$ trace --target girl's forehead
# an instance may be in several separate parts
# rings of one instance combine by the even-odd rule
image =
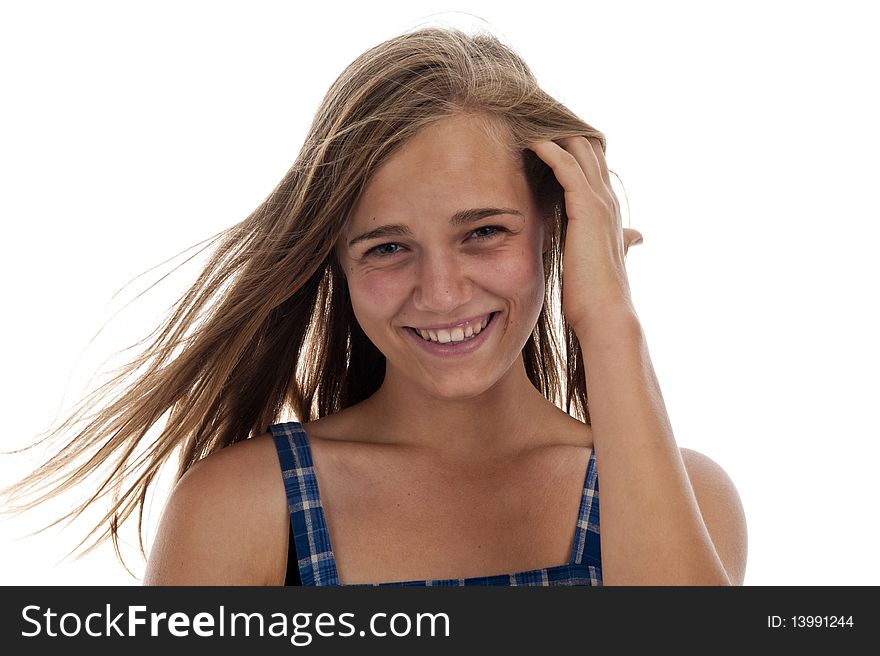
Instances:
[[[485,151],[472,157],[458,153],[446,158],[426,158],[418,161],[402,159],[382,167],[368,182],[356,205],[356,211],[378,207],[425,207],[440,203],[445,204],[454,200],[459,203],[478,203],[484,200],[512,202],[522,196],[527,186],[524,174],[514,163],[503,159],[503,151],[495,158]]]
[[[389,176],[383,178],[375,184],[367,187],[353,208],[352,218],[380,215],[439,214],[452,213],[468,207],[482,207],[495,206],[508,207],[521,205],[530,197],[524,173],[511,168],[460,166],[434,167],[415,172],[393,179]]]
[[[469,117],[454,116],[442,119],[424,128],[398,148],[371,176],[366,189],[390,187],[394,189],[408,181],[419,180],[437,183],[444,182],[441,176],[458,175],[477,178],[496,176],[500,174],[510,174],[521,168],[519,159],[509,145],[494,131],[487,131],[484,120],[476,120]]]

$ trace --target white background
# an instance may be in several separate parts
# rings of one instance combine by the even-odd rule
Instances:
[[[608,137],[608,166],[619,175],[618,196],[645,242],[631,251],[627,263],[633,294],[678,443],[706,454],[722,465],[739,488],[750,532],[746,585],[880,584],[877,473],[878,320],[876,309],[880,126],[876,75],[880,52],[868,2],[581,2],[435,2],[303,3],[293,2],[6,2],[0,9],[0,170],[2,233],[2,450],[24,445],[77,399],[105,358],[147,334],[196,271],[186,267],[120,313],[90,342],[112,315],[170,266],[125,285],[139,274],[245,217],[262,201],[292,164],[319,101],[343,67],[369,46],[425,23],[489,29],[523,55],[544,87]],[[4,584],[133,584],[108,546],[80,560],[54,566],[86,533],[88,521],[15,542],[13,538],[51,519],[51,507],[0,524],[0,581]],[[0,483],[26,471],[27,459],[0,457]]]

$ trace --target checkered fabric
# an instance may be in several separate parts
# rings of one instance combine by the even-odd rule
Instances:
[[[306,433],[299,422],[288,422],[269,426],[278,452],[290,513],[294,542],[302,585],[340,585],[335,561],[314,472],[311,452]],[[602,586],[599,523],[599,498],[598,481],[593,450],[587,468],[570,562],[563,565],[502,575],[459,579],[425,580],[352,585],[363,586],[395,585],[402,586],[452,586],[525,585]]]

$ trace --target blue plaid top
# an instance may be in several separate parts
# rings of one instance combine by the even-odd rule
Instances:
[[[289,547],[289,568],[296,562],[301,585],[340,585],[336,565],[317,485],[308,438],[300,423],[294,421],[270,426],[278,453],[290,512],[292,543]],[[579,510],[570,562],[557,566],[501,575],[458,579],[424,580],[368,584],[350,584],[356,586],[404,585],[409,586],[523,585],[540,586],[558,585],[567,586],[602,586],[600,547],[598,482],[593,451],[589,460]]]

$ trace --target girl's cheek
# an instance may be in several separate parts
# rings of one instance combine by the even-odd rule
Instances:
[[[543,304],[545,289],[545,284],[542,261],[533,257],[529,251],[520,251],[516,257],[511,257],[499,262],[493,277],[502,288],[498,290],[502,295],[519,298],[519,302],[527,306],[535,305],[539,306]]]
[[[349,287],[353,300],[357,298],[362,299],[377,308],[386,304],[394,304],[399,302],[401,294],[405,294],[405,277],[399,273],[374,270],[364,275],[359,275],[351,282],[355,283]]]
[[[539,273],[543,278],[543,271],[541,261],[534,261],[530,253],[525,250],[508,253],[508,257],[499,258],[495,261],[491,271],[492,275],[497,276],[499,280],[508,280],[519,285],[534,278]]]

